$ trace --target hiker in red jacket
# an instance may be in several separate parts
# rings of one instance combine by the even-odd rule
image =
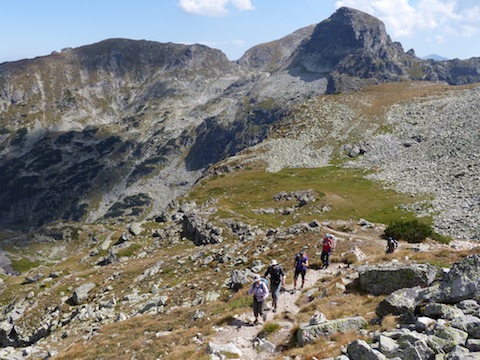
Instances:
[[[329,266],[330,256],[332,251],[334,247],[334,237],[330,233],[326,233],[325,237],[323,238],[322,245],[322,249],[321,260],[323,264],[322,268],[325,269]]]

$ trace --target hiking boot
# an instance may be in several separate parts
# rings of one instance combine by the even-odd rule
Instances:
[[[259,323],[257,319],[256,319],[253,324],[256,325],[260,324]]]

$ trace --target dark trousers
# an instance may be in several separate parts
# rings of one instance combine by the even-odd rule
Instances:
[[[329,262],[331,251],[322,251],[321,258],[322,263],[325,268],[328,267],[329,263]]]
[[[280,282],[278,283],[271,283],[271,288],[270,286],[273,301],[275,302],[273,303],[277,303],[277,302],[280,292],[281,284]]]
[[[261,301],[259,302],[254,295],[253,300],[253,308],[254,316],[257,317],[260,315],[261,317],[263,314],[263,303],[265,302]]]

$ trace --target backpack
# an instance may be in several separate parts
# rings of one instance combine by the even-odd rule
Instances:
[[[263,278],[261,279],[263,283],[263,284],[259,286],[255,286],[255,284],[252,284],[252,288],[251,289],[253,293],[253,295],[258,299],[256,300],[261,301],[260,297],[261,298],[266,294],[268,294],[268,289],[267,280]]]
[[[396,248],[398,247],[398,243],[395,239],[391,238],[389,238],[388,240],[387,238],[387,243],[386,252],[389,253],[393,253],[395,249]]]
[[[324,237],[322,244],[323,246],[323,251],[327,251],[327,252],[331,251],[334,247],[334,244],[332,239]]]
[[[307,266],[303,265],[304,260],[308,260],[308,256],[305,254],[300,254],[300,253],[296,255],[295,262],[296,266],[295,264],[296,269],[305,270]]]
[[[266,276],[270,275],[270,280],[272,284],[277,284],[281,282],[283,276],[285,276],[285,274],[283,270],[280,265],[277,265],[277,267],[275,269],[271,267],[270,266],[265,275]]]

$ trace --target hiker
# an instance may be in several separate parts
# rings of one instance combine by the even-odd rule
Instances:
[[[296,290],[297,279],[299,275],[302,277],[302,283],[300,289],[304,287],[306,272],[309,265],[308,258],[308,256],[306,255],[304,250],[302,250],[296,255],[294,263],[294,290]]]
[[[264,274],[264,278],[267,278],[270,274],[270,289],[272,296],[272,302],[273,312],[277,312],[278,297],[279,297],[281,286],[285,286],[285,281],[286,275],[282,268],[276,260],[272,260],[269,267]]]
[[[247,295],[251,295],[253,292],[253,309],[255,320],[253,325],[258,325],[258,316],[262,316],[264,323],[266,320],[266,313],[263,312],[263,305],[265,301],[268,297],[269,293],[268,287],[259,274],[255,274],[253,277],[253,282],[250,288],[247,292]]]
[[[334,247],[334,237],[330,233],[326,233],[326,234],[322,241],[322,247],[321,260],[323,264],[322,269],[326,269],[329,266],[330,258],[331,253]]]
[[[385,251],[388,255],[388,253],[393,253],[394,251],[398,246],[398,241],[392,238],[393,237],[388,237],[387,241],[387,245]]]

